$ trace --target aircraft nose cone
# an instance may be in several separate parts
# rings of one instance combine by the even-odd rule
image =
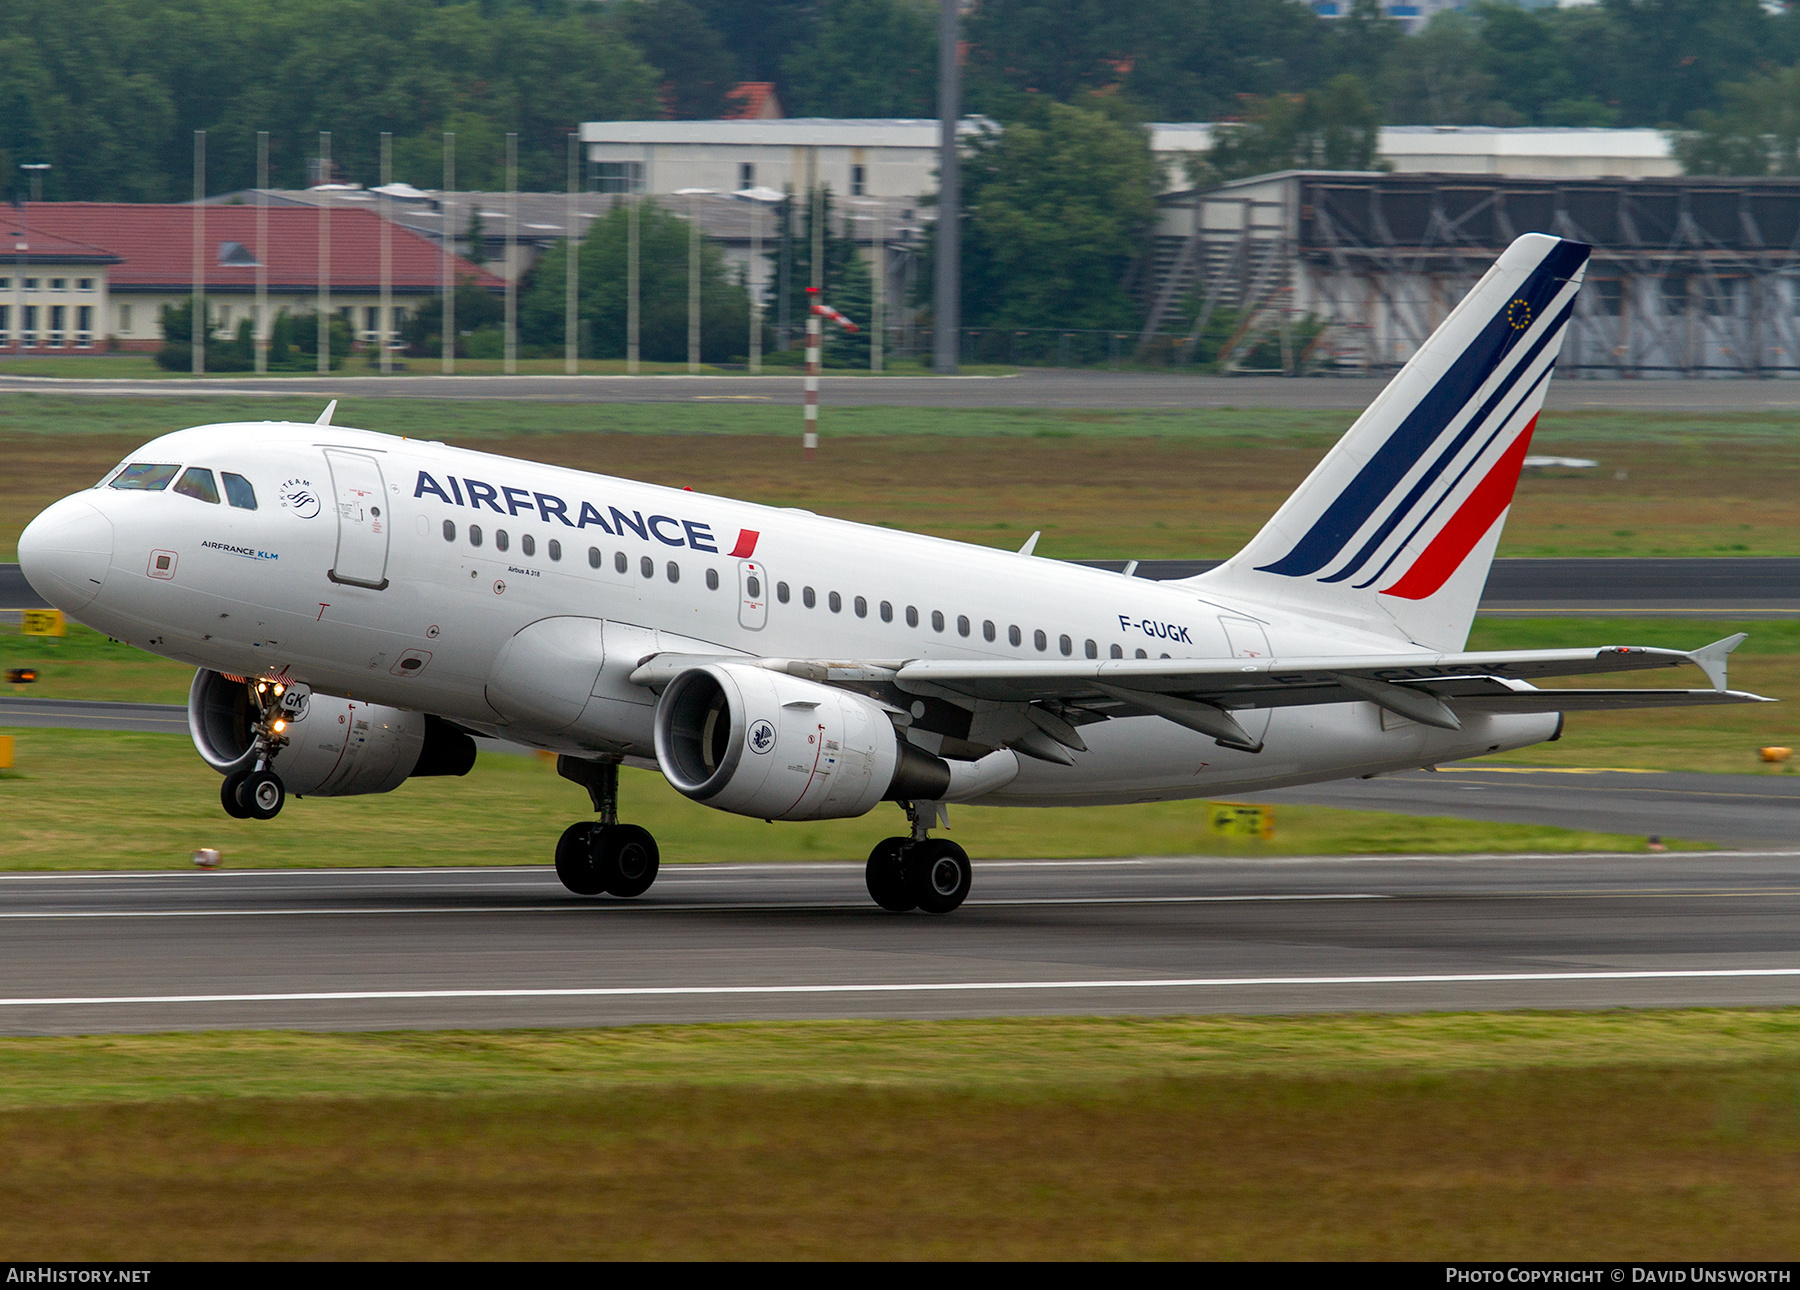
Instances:
[[[33,588],[49,603],[70,613],[89,603],[101,589],[112,559],[114,537],[111,522],[90,503],[76,496],[58,501],[35,518],[20,536],[18,547],[22,571]]]

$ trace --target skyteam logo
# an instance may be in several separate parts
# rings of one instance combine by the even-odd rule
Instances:
[[[1435,378],[1414,374],[1415,389],[1396,388],[1398,424],[1360,465],[1345,464],[1355,471],[1284,554],[1257,569],[1264,572],[1361,589],[1375,587],[1380,594],[1419,601],[1439,591],[1509,506],[1589,250],[1584,244],[1546,238],[1547,250],[1505,302],[1480,321],[1459,353]],[[1428,349],[1412,362],[1430,365]]]
[[[776,732],[773,724],[764,718],[751,724],[745,740],[752,751],[764,755],[772,751],[776,742]]]

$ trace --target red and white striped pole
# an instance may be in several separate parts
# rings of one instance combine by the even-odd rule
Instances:
[[[811,457],[817,449],[817,413],[818,379],[820,365],[822,320],[831,319],[847,331],[854,333],[860,330],[849,318],[818,300],[819,287],[807,287],[808,305],[805,390],[805,424],[804,445],[806,456]]]
[[[806,368],[804,387],[804,450],[807,457],[813,457],[817,448],[818,383],[821,351],[821,322],[818,287],[808,286],[808,305],[805,358]]]

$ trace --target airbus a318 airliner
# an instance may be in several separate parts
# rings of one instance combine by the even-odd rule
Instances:
[[[657,877],[658,848],[646,830],[617,821],[618,766],[653,767],[696,803],[768,821],[854,817],[897,801],[911,828],[876,845],[866,867],[870,896],[885,909],[949,912],[969,893],[972,866],[960,846],[932,834],[952,802],[1037,807],[1199,798],[1436,765],[1558,738],[1566,711],[1766,701],[1727,688],[1726,657],[1741,635],[1691,652],[1628,646],[1474,653],[1463,649],[1590,252],[1583,244],[1531,233],[1512,245],[1245,549],[1205,575],[1161,584],[1049,560],[369,432],[319,423],[208,424],[151,440],[89,490],[54,503],[20,537],[23,572],[48,601],[109,636],[195,666],[188,721],[199,754],[223,776],[221,803],[230,815],[269,820],[295,797],[387,793],[410,777],[468,773],[480,734],[555,751],[560,773],[588,788],[598,818],[568,826],[554,850],[560,880],[579,895],[638,896]],[[1709,679],[1705,689],[1536,689],[1536,679],[1692,665]]]

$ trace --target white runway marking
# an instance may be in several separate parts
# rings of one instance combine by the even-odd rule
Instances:
[[[1284,977],[1244,977],[1031,981],[612,987],[520,988],[340,991],[134,996],[92,996],[0,998],[0,1007],[104,1005],[108,1006],[459,999],[614,998],[905,994],[991,991],[1018,992],[1275,987],[1434,984],[1520,984],[1550,982],[1788,978],[1800,977],[1800,967],[1774,968],[1643,970]]]

